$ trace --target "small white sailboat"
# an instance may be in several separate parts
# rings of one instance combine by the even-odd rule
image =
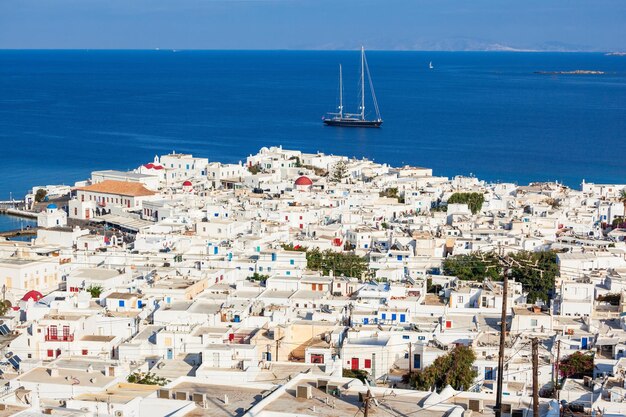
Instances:
[[[430,70],[434,69],[434,67],[431,60],[429,63],[429,69],[432,69]]]

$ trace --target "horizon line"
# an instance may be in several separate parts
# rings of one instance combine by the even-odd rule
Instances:
[[[0,51],[142,51],[165,52],[199,51],[212,52],[316,52],[353,52],[360,51],[360,49],[347,49],[339,48],[335,49],[319,48],[231,48],[163,48],[159,47],[149,48],[102,48],[98,47],[90,48],[6,48],[0,47]],[[614,50],[588,50],[530,49],[422,49],[366,49],[367,51],[380,52],[482,52],[505,53],[606,53],[626,54],[625,52]]]

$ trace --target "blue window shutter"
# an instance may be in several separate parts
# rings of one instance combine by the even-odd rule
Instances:
[[[118,302],[119,307],[124,307],[125,305],[125,301],[123,300],[119,300],[119,304]]]

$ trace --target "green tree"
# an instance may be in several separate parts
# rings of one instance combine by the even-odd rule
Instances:
[[[495,254],[490,252],[485,254],[479,253],[473,253],[465,255],[458,255],[446,258],[443,263],[443,271],[445,275],[455,276],[462,280],[482,281],[486,278],[493,280],[501,280],[502,268]]]
[[[484,195],[481,193],[473,192],[471,193],[455,193],[448,199],[447,204],[467,204],[473,214],[477,214],[481,209],[484,202]]]
[[[248,171],[254,175],[255,175],[262,171],[260,164],[254,164],[256,165],[252,165],[248,166]]]
[[[301,161],[299,157],[297,156],[293,156],[288,159],[293,160],[295,160],[294,167],[302,167]]]
[[[468,390],[473,384],[478,373],[473,367],[476,356],[472,348],[467,346],[459,345],[445,355],[439,357],[429,366],[420,371],[415,372],[410,375],[405,375],[404,380],[408,382],[411,386],[419,390],[429,390],[434,387],[439,390],[450,384],[456,390]]]
[[[538,300],[548,301],[550,292],[554,289],[555,279],[559,272],[556,251],[543,251],[535,252],[521,251],[510,256],[513,261],[510,271],[510,278],[521,283],[524,291],[528,293],[528,302],[533,303]],[[447,258],[443,263],[443,274],[455,276],[462,280],[483,281],[485,277],[494,280],[502,280],[503,269],[495,253],[474,253],[466,255],[459,255]]]
[[[254,281],[264,283],[269,277],[269,275],[259,274],[257,271],[250,276],[246,278],[249,281]]]
[[[35,194],[35,202],[43,202],[47,194],[47,192],[45,189],[41,189],[41,188],[37,190]]]
[[[130,383],[142,384],[147,385],[157,385],[161,386],[165,385],[170,381],[165,378],[161,377],[149,372],[145,373],[140,372],[136,372],[128,375],[127,381]]]
[[[330,271],[336,276],[361,277],[363,273],[368,270],[368,263],[365,258],[351,253],[335,252],[330,249],[323,251],[317,248],[307,251],[307,268],[313,270],[320,271],[325,275],[329,275]]]
[[[297,245],[298,246],[294,246],[293,243],[289,243],[291,244],[282,244],[281,246],[283,250],[290,251],[303,252],[307,252],[307,248],[306,247]]]
[[[92,298],[99,298],[101,294],[103,291],[103,287],[98,285],[91,285],[85,290],[91,294]]]
[[[557,261],[557,254],[553,251],[541,251],[537,252],[521,251],[510,256],[514,262],[510,271],[511,273],[510,277],[521,283],[523,288],[528,294],[528,302],[533,303],[538,300],[547,302],[549,298],[549,292],[553,291],[556,277],[559,273]]]
[[[569,377],[574,378],[582,378],[585,376],[593,376],[594,364],[594,358],[592,353],[584,353],[577,351],[569,356],[561,360],[559,364],[559,372],[562,378],[567,378]]]

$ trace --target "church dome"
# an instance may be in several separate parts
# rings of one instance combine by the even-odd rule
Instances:
[[[306,176],[302,176],[298,178],[297,178],[295,182],[295,185],[298,186],[309,186],[313,185],[313,183],[311,179]]]
[[[31,299],[33,299],[35,301],[39,301],[43,296],[41,293],[35,290],[30,290],[32,291],[29,291],[23,296],[21,300],[24,301],[28,301]]]

